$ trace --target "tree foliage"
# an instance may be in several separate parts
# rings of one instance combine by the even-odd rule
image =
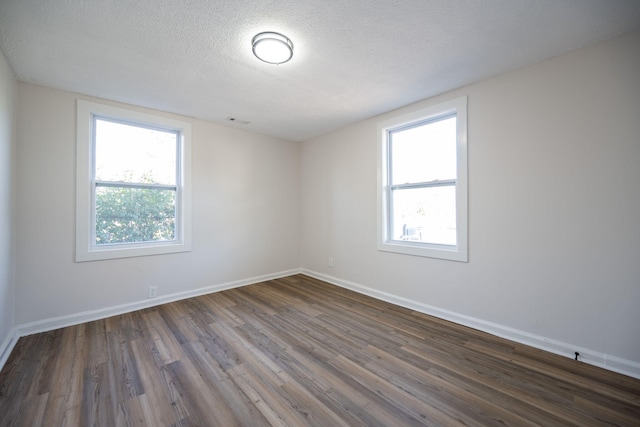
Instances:
[[[124,187],[97,187],[96,192],[96,244],[124,243],[173,240],[175,236],[175,191],[164,189],[147,189]]]

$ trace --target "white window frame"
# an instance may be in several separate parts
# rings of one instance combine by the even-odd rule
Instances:
[[[184,252],[191,251],[191,125],[187,122],[78,99],[77,104],[76,167],[76,262],[80,262]],[[178,166],[176,188],[176,235],[174,240],[168,241],[107,244],[97,245],[95,239],[95,183],[94,164],[95,160],[94,117],[99,117],[136,125],[146,126],[178,132],[179,138]]]
[[[383,121],[378,123],[378,250],[383,251],[463,262],[468,262],[468,199],[467,144],[467,97],[464,96],[439,104],[421,108]],[[456,141],[457,175],[455,184],[456,192],[456,229],[457,241],[455,245],[444,245],[419,242],[394,240],[391,235],[391,193],[390,176],[391,172],[389,134],[394,131],[420,122],[437,120],[452,115],[456,115],[456,129],[457,137]]]

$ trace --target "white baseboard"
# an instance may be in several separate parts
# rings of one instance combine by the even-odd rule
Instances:
[[[22,324],[16,327],[18,337],[44,332],[105,318],[176,301],[198,296],[271,280],[288,276],[300,273],[299,269],[291,270],[234,281],[205,287],[192,290],[165,295],[154,298],[119,305],[96,310],[88,311]]]
[[[632,377],[640,379],[640,363],[599,352],[530,333],[484,320],[449,311],[384,292],[362,285],[305,269],[301,269],[301,273],[332,284],[413,310],[475,329],[503,338],[563,356],[571,358],[575,358],[575,352],[580,352],[579,360],[585,363],[596,366]]]
[[[0,371],[1,371],[9,357],[17,342],[19,338],[18,329],[14,328],[10,330],[9,334],[4,341],[0,346]]]
[[[573,358],[576,351],[580,353],[579,361],[640,379],[640,363],[584,348],[486,321],[421,303],[355,283],[305,269],[293,269],[272,274],[219,284],[192,290],[106,308],[22,324],[14,327],[0,347],[0,371],[20,337],[96,320],[193,297],[271,280],[301,273],[338,286],[413,310],[469,327],[520,343],[567,357]]]

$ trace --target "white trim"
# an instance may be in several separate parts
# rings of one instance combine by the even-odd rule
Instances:
[[[4,341],[0,346],[0,372],[3,368],[20,337],[19,332],[17,327],[12,328]]]
[[[190,123],[164,117],[78,99],[77,104],[76,167],[76,245],[75,258],[77,262],[183,252],[191,250],[191,127]],[[91,233],[93,211],[92,190],[93,169],[92,118],[94,114],[115,119],[125,120],[141,124],[169,129],[179,132],[182,138],[180,145],[181,152],[178,161],[180,180],[176,183],[181,189],[177,192],[176,209],[177,241],[168,242],[140,243],[125,245],[107,245],[100,248],[92,242]]]
[[[377,127],[378,139],[378,179],[377,200],[378,204],[377,223],[377,250],[463,262],[468,262],[468,160],[467,97],[463,96],[445,102],[418,109],[405,114],[387,119],[378,123]],[[390,222],[389,213],[389,153],[388,132],[418,122],[446,116],[456,114],[457,120],[456,141],[457,163],[456,192],[456,229],[457,243],[453,246],[430,244],[415,242],[404,242],[392,239],[389,235]]]
[[[573,358],[576,351],[580,353],[579,361],[592,365],[635,378],[640,379],[640,363],[574,345],[491,322],[414,301],[352,282],[302,268],[301,273],[356,292],[406,308],[488,333],[493,335],[566,357]]]
[[[17,332],[20,337],[84,323],[152,307],[185,299],[235,288],[263,282],[293,275],[301,273],[299,269],[294,269],[235,281],[218,284],[192,290],[170,294],[151,299],[147,299],[106,308],[88,311],[22,324],[17,327]]]

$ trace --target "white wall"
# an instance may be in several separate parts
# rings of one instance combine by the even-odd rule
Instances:
[[[79,263],[74,263],[75,167],[75,101],[78,95],[22,83],[18,85],[17,147],[17,207],[16,318],[18,325],[103,309],[146,300],[148,285],[158,286],[158,297],[292,270],[299,267],[299,143],[284,141],[194,119],[177,117],[192,124],[193,250],[187,253]]]
[[[14,283],[13,279],[14,265],[14,247],[15,239],[13,223],[13,206],[14,169],[12,164],[15,156],[14,141],[14,129],[16,82],[12,71],[2,52],[0,50],[0,229],[2,233],[0,240],[0,366],[2,366],[3,350],[8,348],[10,336],[14,325]]]
[[[468,94],[469,166],[469,264],[381,252],[376,251],[376,123],[391,114],[364,121],[334,133],[303,143],[301,154],[302,206],[302,267],[334,281],[364,287],[380,295],[384,293],[489,325],[497,324],[499,329],[537,336],[633,362],[640,362],[640,32],[555,58],[418,103],[422,107]],[[335,268],[327,268],[327,258],[334,257]]]

